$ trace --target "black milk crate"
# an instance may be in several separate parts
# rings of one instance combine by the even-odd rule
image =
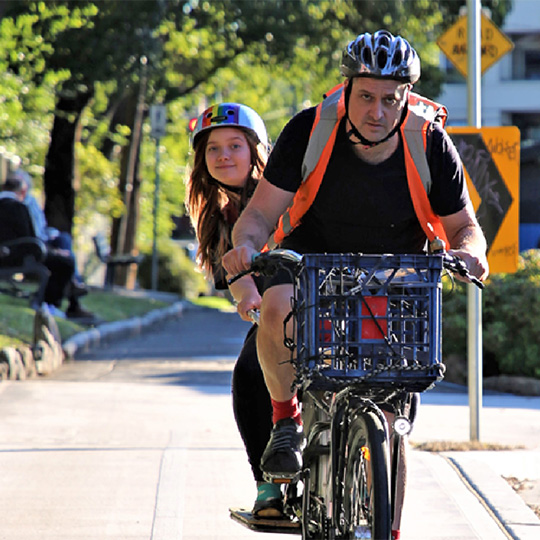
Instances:
[[[442,378],[444,367],[441,361],[441,285],[442,257],[434,255],[411,255],[309,254],[305,256],[295,279],[296,343],[296,365],[298,380],[303,387],[334,388],[353,384],[373,389],[395,389],[411,391],[423,391]]]

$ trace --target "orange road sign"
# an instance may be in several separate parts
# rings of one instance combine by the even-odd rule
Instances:
[[[519,185],[520,163],[520,132],[516,126],[475,128],[471,127],[448,127],[447,131],[452,139],[459,153],[464,166],[470,194],[478,219],[488,242],[488,259],[491,274],[500,273],[512,273],[517,270],[519,250]]]
[[[486,16],[482,12],[481,19],[481,72],[482,74],[508,52],[512,50],[514,46],[511,40]],[[467,46],[468,42],[467,35],[467,16],[461,16],[437,41],[438,46],[463,76],[467,78]]]

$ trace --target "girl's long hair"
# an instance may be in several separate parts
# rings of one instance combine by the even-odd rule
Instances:
[[[219,265],[224,254],[231,246],[230,232],[235,219],[245,207],[263,173],[267,157],[266,151],[251,132],[240,128],[235,128],[243,130],[249,145],[251,156],[251,173],[241,193],[237,194],[222,187],[217,182],[210,174],[206,165],[205,150],[211,129],[201,134],[194,147],[194,159],[193,168],[187,181],[186,192],[186,206],[198,240],[197,260],[201,268],[210,275],[214,266]]]

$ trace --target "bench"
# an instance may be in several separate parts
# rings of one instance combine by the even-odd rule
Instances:
[[[103,233],[98,233],[93,238],[96,254],[100,261],[106,264],[106,273],[104,283],[104,288],[111,288],[114,286],[115,270],[117,266],[127,266],[133,264],[139,265],[144,260],[144,255],[138,255],[124,254],[112,255],[110,246]]]
[[[37,277],[38,283],[38,290],[32,295],[31,304],[39,306],[44,300],[45,291],[50,274],[50,272],[43,263],[46,256],[46,246],[42,241],[36,238],[27,237],[0,243],[0,281],[6,282],[6,286],[0,288],[0,292],[20,297],[25,297],[30,295],[20,287],[20,282],[15,278],[19,273],[26,277],[30,276]]]

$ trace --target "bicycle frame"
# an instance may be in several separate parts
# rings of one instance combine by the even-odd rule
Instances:
[[[302,538],[330,539],[363,537],[357,514],[363,511],[355,500],[357,474],[364,489],[377,487],[380,514],[382,509],[384,525],[380,537],[389,538],[395,498],[396,474],[401,437],[407,433],[406,402],[408,393],[424,391],[443,378],[444,368],[441,359],[441,309],[443,257],[438,255],[359,255],[351,254],[299,255],[278,249],[273,260],[270,254],[263,254],[246,273],[256,271],[270,275],[276,270],[278,257],[296,267],[291,272],[294,285],[293,312],[294,340],[285,338],[296,373],[295,384],[302,392],[302,415],[307,443],[303,455],[303,471],[288,486],[285,501],[286,514],[302,523]],[[401,429],[391,431],[381,407],[385,402],[402,424]],[[362,454],[377,453],[368,472],[361,468]],[[377,448],[369,448],[372,434],[377,434]],[[371,529],[370,516],[367,508],[368,517],[360,519]],[[393,444],[393,461],[391,465],[388,444]],[[301,499],[298,492],[302,482],[304,486]]]
[[[372,415],[384,431],[384,440],[390,443],[390,430],[379,404],[392,402],[395,416],[404,418],[405,392],[425,390],[442,377],[444,367],[440,361],[441,257],[417,256],[305,255],[296,276],[294,301],[295,341],[292,345],[291,360],[296,368],[296,384],[303,389],[303,418],[307,444],[304,454],[302,517],[302,538],[346,538],[351,525],[344,509],[345,494],[346,446],[350,438],[351,418]],[[390,483],[387,487],[389,515],[393,515],[396,489],[396,472],[399,459],[400,434],[394,432],[392,465],[387,451],[382,458]]]

